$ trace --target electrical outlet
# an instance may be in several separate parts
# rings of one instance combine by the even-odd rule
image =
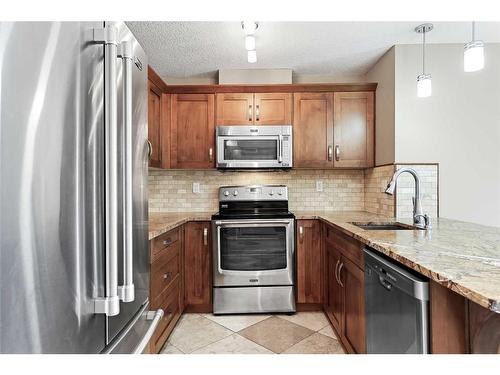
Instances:
[[[194,182],[192,186],[192,192],[196,194],[199,194],[200,192],[200,183],[196,182]]]
[[[317,180],[316,183],[316,191],[318,192],[322,192],[323,190],[323,181],[321,180]]]

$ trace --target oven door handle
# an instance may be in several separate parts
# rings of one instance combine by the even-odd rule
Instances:
[[[293,219],[285,220],[256,220],[250,219],[248,220],[234,220],[236,221],[229,220],[219,221],[215,221],[215,225],[219,226],[228,224],[231,225],[240,224],[244,225],[263,224],[287,224],[285,225],[291,224]]]

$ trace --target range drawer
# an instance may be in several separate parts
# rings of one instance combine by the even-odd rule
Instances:
[[[176,277],[180,274],[181,266],[181,241],[177,241],[172,245],[171,245],[160,254],[151,265],[151,300],[154,301],[168,288]]]
[[[180,244],[182,237],[182,227],[178,227],[170,231],[158,236],[151,240],[151,253],[150,262],[153,263],[161,254],[164,250],[171,246],[175,244]]]
[[[153,341],[156,353],[159,350],[166,340],[171,332],[176,321],[180,316],[181,312],[179,303],[180,299],[180,277],[176,277],[173,281],[168,289],[163,293],[161,295],[159,299],[159,304],[154,307],[156,309],[161,307],[164,311],[164,315],[157,328]]]
[[[347,258],[357,265],[359,268],[364,269],[363,250],[364,245],[360,242],[336,229],[331,226],[327,225],[326,226],[325,240],[332,246],[338,250]]]

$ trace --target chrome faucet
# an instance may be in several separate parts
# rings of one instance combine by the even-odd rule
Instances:
[[[397,179],[401,174],[406,172],[410,174],[414,177],[415,181],[415,197],[411,200],[413,200],[413,222],[414,226],[423,229],[432,229],[430,217],[426,214],[424,214],[422,208],[421,204],[420,185],[420,178],[418,174],[414,169],[410,168],[399,168],[394,174],[385,191],[388,195],[393,195],[395,190],[396,184]]]

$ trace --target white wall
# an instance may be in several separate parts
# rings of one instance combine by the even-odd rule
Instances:
[[[500,226],[500,44],[486,44],[485,49],[485,69],[479,72],[469,73],[463,72],[463,45],[453,44],[427,45],[427,71],[432,74],[433,93],[429,98],[416,98],[416,77],[421,71],[421,45],[396,45],[395,65],[395,161],[402,163],[438,162],[440,166],[439,171],[439,208],[441,217],[474,222],[489,225]],[[377,127],[381,121],[377,111]],[[377,102],[381,96],[377,92]]]
[[[376,140],[376,157],[375,164],[378,166],[395,162],[395,47],[392,47],[374,66],[366,75],[366,81],[378,83],[376,95],[376,130],[375,134]]]

